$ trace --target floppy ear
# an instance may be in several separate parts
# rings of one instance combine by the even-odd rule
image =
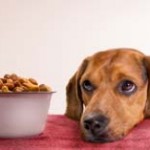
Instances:
[[[81,91],[79,83],[82,75],[84,72],[87,66],[88,62],[88,61],[86,58],[81,65],[78,70],[73,76],[70,80],[66,88],[67,105],[66,111],[65,115],[71,118],[76,120],[80,120],[81,114],[82,116],[83,109],[83,105]]]
[[[146,72],[148,83],[147,95],[147,99],[145,108],[145,112],[143,113],[145,113],[145,117],[150,117],[150,56],[146,56],[144,59],[144,64],[146,68]]]

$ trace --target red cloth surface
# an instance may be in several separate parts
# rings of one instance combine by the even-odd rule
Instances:
[[[100,143],[88,143],[83,141],[80,136],[80,131],[78,122],[72,120],[62,115],[49,115],[47,121],[46,128],[42,134],[36,137],[20,139],[0,139],[0,150],[58,150],[80,150],[84,149],[91,150],[96,150],[100,149],[105,150],[114,150],[121,149],[134,150],[149,150],[150,148],[150,120],[145,120],[137,126],[122,140],[115,142],[102,144]]]

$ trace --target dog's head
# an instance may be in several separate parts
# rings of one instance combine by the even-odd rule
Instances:
[[[70,80],[67,86],[67,104],[66,115],[73,119],[80,120],[82,134],[85,140],[95,142],[103,142],[114,141],[120,139],[126,135],[133,127],[146,117],[150,116],[150,100],[148,88],[148,83],[150,79],[149,75],[150,73],[150,58],[138,51],[130,49],[118,49],[114,50],[110,50],[97,53],[92,56],[85,59],[77,71],[74,75]]]

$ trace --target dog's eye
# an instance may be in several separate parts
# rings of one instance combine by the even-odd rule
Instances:
[[[131,81],[129,80],[126,80],[122,81],[119,85],[119,91],[124,94],[127,95],[129,95],[133,93],[133,91],[134,93],[136,89],[136,85]]]
[[[93,91],[95,88],[93,84],[88,80],[85,80],[82,84],[83,89],[89,92]]]

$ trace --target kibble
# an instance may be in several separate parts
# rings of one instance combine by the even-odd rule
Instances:
[[[35,79],[31,78],[27,78],[21,77],[13,73],[14,74],[5,74],[3,78],[0,78],[0,93],[4,93],[17,92],[30,92],[32,91],[36,92],[43,91],[47,91],[47,92],[51,91],[51,88],[48,86],[44,84],[38,84],[38,83]]]

